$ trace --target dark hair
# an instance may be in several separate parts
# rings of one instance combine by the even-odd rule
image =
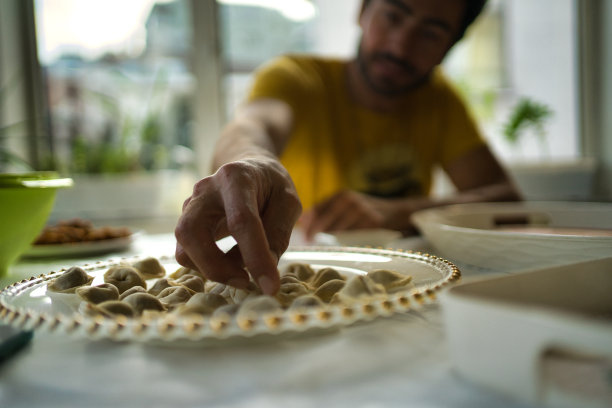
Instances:
[[[461,39],[470,25],[471,25],[480,14],[486,4],[487,0],[465,0],[465,11],[460,29],[458,35],[457,40]],[[370,1],[371,0],[363,0],[362,9],[365,9]]]
[[[461,28],[457,40],[461,39],[470,25],[471,25],[480,14],[486,4],[487,0],[465,0],[466,5]]]

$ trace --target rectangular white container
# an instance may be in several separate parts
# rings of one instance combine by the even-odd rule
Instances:
[[[450,353],[454,369],[462,376],[487,387],[524,401],[544,406],[567,407],[612,407],[612,258],[598,260],[464,282],[442,293],[441,298]]]

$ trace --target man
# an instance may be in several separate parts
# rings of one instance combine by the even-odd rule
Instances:
[[[410,215],[416,210],[452,203],[519,199],[518,195],[505,173],[482,139],[474,122],[438,67],[446,54],[480,12],[486,0],[364,0],[359,17],[362,34],[357,56],[349,62],[308,57],[283,57],[259,70],[249,101],[223,131],[214,156],[215,174],[198,182],[191,197],[186,200],[176,230],[178,263],[199,270],[211,279],[241,288],[246,286],[251,275],[265,294],[274,294],[280,285],[276,262],[287,247],[292,230],[304,207],[301,223],[308,237],[319,231],[382,227],[405,231],[411,230]],[[432,168],[441,165],[459,191],[451,200],[435,201],[428,197]],[[215,240],[232,234],[238,245],[225,254],[215,244]]]

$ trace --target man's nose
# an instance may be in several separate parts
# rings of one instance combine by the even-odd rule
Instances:
[[[397,28],[391,33],[389,40],[388,47],[389,52],[398,58],[403,59],[407,59],[413,52],[416,46],[417,34],[417,28],[415,23],[408,22]]]

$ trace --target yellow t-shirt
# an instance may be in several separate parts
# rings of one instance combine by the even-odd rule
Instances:
[[[285,56],[268,63],[257,71],[249,99],[274,98],[284,101],[291,107],[294,115],[294,129],[289,141],[281,156],[281,161],[291,175],[305,210],[342,189],[348,189],[382,197],[425,196],[430,191],[432,171],[436,165],[444,166],[465,153],[484,143],[476,125],[457,93],[451,86],[439,68],[435,70],[428,82],[406,95],[399,111],[391,113],[374,112],[350,100],[345,77],[346,61],[303,56]]]

